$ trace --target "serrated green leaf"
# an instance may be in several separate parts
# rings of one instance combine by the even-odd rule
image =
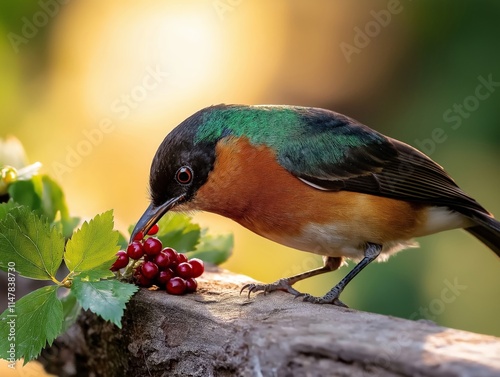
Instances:
[[[76,231],[66,245],[66,250],[63,257],[70,272],[81,273],[81,277],[90,276],[90,270],[91,275],[94,280],[111,276],[109,270],[111,266],[116,259],[116,252],[120,249],[117,244],[118,238],[118,232],[113,230],[113,211],[108,211],[100,215],[98,215],[88,222],[85,222],[80,229]]]
[[[102,279],[106,279],[115,277],[115,274],[109,269],[112,263],[116,260],[116,255],[109,266],[107,265],[103,267],[105,268],[98,268],[91,270],[83,271],[78,274],[78,275],[82,280],[91,281],[97,281]]]
[[[58,213],[60,214],[60,219],[63,229],[63,233],[66,238],[70,237],[74,229],[79,222],[79,218],[75,218],[70,216],[63,191],[60,186],[47,175],[36,175],[28,180],[19,180],[11,184],[8,189],[9,196],[16,202],[29,207],[33,210],[36,210],[43,214],[52,222],[55,220]]]
[[[63,321],[62,332],[66,332],[76,321],[80,313],[82,308],[75,296],[70,290],[67,295],[61,298],[61,301],[63,309]]]
[[[165,247],[171,247],[182,253],[194,250],[200,239],[200,225],[192,223],[191,217],[180,213],[170,212],[165,215],[158,223],[160,230],[156,236],[160,239]]]
[[[112,322],[121,329],[121,320],[126,304],[138,289],[135,285],[125,283],[115,280],[89,281],[84,281],[76,277],[73,281],[71,288],[72,293],[73,293],[84,310],[90,310],[104,319]]]
[[[234,242],[234,238],[232,234],[227,235],[215,236],[205,235],[195,251],[187,253],[189,258],[198,258],[203,260],[203,261],[218,265],[226,261],[232,253]]]
[[[0,204],[0,221],[4,219],[7,215],[8,212],[12,209],[20,206],[19,204],[10,199],[8,202]]]
[[[0,315],[0,354],[0,358],[9,359],[11,344],[15,349],[15,359],[24,358],[24,363],[36,358],[47,343],[51,345],[54,339],[62,333],[63,315],[63,308],[61,303],[56,294],[58,286],[52,285],[38,289],[23,297],[15,303],[15,308],[9,308]]]
[[[57,271],[62,261],[62,257],[64,248],[64,237],[58,232],[56,228],[51,228],[47,220],[38,216],[26,206],[20,206],[10,210],[6,217],[0,223],[0,269],[7,270],[10,264],[14,263],[17,274],[34,279],[47,280],[54,280]]]

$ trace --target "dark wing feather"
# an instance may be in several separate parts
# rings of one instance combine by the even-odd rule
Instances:
[[[281,158],[280,163],[298,178],[318,188],[333,191],[345,190],[438,206],[446,206],[469,217],[482,217],[490,214],[481,205],[462,191],[442,167],[414,148],[406,144],[384,136],[363,125],[357,123],[351,119],[332,112],[323,112],[319,114],[308,114],[308,128],[315,130],[311,125],[311,118],[313,118],[317,128],[321,131],[323,143],[313,142],[306,145],[310,149],[297,155],[302,163],[295,163],[289,158],[284,164]],[[352,143],[346,148],[342,141],[344,135],[356,135],[359,143]],[[324,123],[333,122],[324,119],[326,115],[335,117],[336,127],[326,127]],[[331,148],[342,148],[341,156],[324,146],[326,142],[330,142]],[[310,159],[318,154],[322,154],[321,158]],[[305,157],[309,157],[308,164],[304,164]],[[328,164],[329,154],[333,156]]]
[[[325,180],[312,177],[300,176],[301,179],[327,190],[345,190],[409,201],[439,206],[445,206],[469,216],[479,213],[488,214],[486,210],[473,199],[463,192],[442,168],[437,164],[417,150],[405,144],[395,140],[391,140],[398,153],[396,158],[387,161],[380,172],[342,180]]]
[[[295,108],[300,118],[300,127],[292,127],[288,140],[276,148],[279,163],[293,174],[300,177],[308,177],[328,181],[348,179],[373,173],[380,172],[387,162],[397,157],[397,151],[387,137],[341,114],[322,109],[312,108]]]

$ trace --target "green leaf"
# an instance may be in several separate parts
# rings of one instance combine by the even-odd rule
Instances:
[[[116,280],[86,281],[82,280],[77,276],[73,281],[71,288],[72,293],[73,293],[84,310],[90,310],[104,319],[112,322],[121,329],[121,320],[126,304],[138,289],[135,285],[124,283]]]
[[[170,212],[163,216],[163,218],[158,223],[160,230],[156,236],[161,240],[164,247],[170,247],[182,253],[194,250],[200,239],[200,225],[192,223],[191,217],[180,213]]]
[[[227,260],[231,255],[234,244],[234,239],[232,234],[228,234],[230,235],[213,236],[208,235],[203,237],[200,243],[195,251],[187,253],[189,258],[198,258],[203,260],[203,261],[215,264],[221,264]]]
[[[0,358],[9,359],[11,355],[9,351],[12,345],[15,349],[15,359],[24,358],[24,364],[38,356],[47,343],[51,345],[54,339],[61,334],[63,321],[63,308],[61,303],[56,294],[59,286],[51,285],[36,290],[25,296],[16,302],[14,307],[9,308],[0,315],[0,354]]]
[[[51,222],[55,219],[57,212],[60,211],[62,219],[69,217],[68,209],[65,200],[64,195],[59,185],[49,177],[47,175],[43,175],[42,178],[43,189],[42,206],[44,212]]]
[[[70,290],[67,295],[61,298],[61,300],[63,311],[63,322],[62,333],[66,332],[76,321],[80,313],[82,308],[75,296]]]
[[[66,220],[57,220],[52,224],[59,226],[61,232],[66,239],[70,238],[72,235],[74,230],[78,225],[80,222],[80,218],[78,217],[71,217]]]
[[[0,204],[0,221],[6,218],[8,212],[12,209],[20,206],[19,204],[10,199],[8,202]]]
[[[7,270],[10,264],[15,264],[15,268],[18,273],[23,276],[34,279],[47,280],[55,280],[55,275],[62,261],[62,257],[64,248],[64,238],[55,228],[51,228],[47,220],[38,216],[26,206],[20,206],[10,210],[6,217],[0,223],[0,269]]]
[[[90,271],[92,271],[92,279],[106,278],[114,275],[109,269],[116,259],[116,252],[120,249],[117,244],[118,238],[118,232],[113,230],[113,211],[108,211],[95,217],[89,222],[85,222],[80,229],[73,233],[72,238],[68,241],[64,255],[65,262],[70,272],[81,273],[81,277],[89,276]]]
[[[42,196],[42,201],[41,205],[44,212],[51,222],[55,220],[58,213],[60,214],[60,221],[63,227],[63,235],[68,238],[71,236],[74,229],[79,222],[79,218],[74,218],[70,216],[64,193],[59,185],[47,175],[42,175],[41,178],[43,187]]]
[[[103,279],[114,278],[115,274],[110,270],[110,267],[117,257],[116,258],[116,254],[114,258],[110,263],[109,266],[105,265],[104,268],[99,268],[80,272],[78,275],[81,279],[88,281],[97,281]]]
[[[50,222],[54,222],[59,212],[64,236],[68,238],[70,237],[74,229],[79,222],[79,218],[74,218],[70,216],[64,194],[60,186],[47,175],[36,175],[28,180],[19,180],[11,184],[8,189],[9,196],[15,201],[32,209],[37,210],[46,215]]]
[[[39,177],[34,177],[29,180],[19,180],[9,185],[8,192],[10,197],[16,202],[22,205],[27,206],[33,210],[40,210],[42,207],[42,201],[41,197],[42,193],[41,184]]]

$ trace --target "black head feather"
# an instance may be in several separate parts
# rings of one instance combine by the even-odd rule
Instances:
[[[196,192],[206,181],[210,172],[213,168],[215,157],[215,142],[200,141],[195,143],[195,137],[198,127],[203,121],[203,114],[210,109],[203,109],[190,117],[184,121],[168,134],[159,147],[153,160],[150,172],[150,192],[152,204],[158,206],[173,197],[185,195],[183,201],[190,200]],[[191,169],[192,173],[192,180],[187,184],[181,184],[176,178],[177,171],[183,167],[187,167]]]

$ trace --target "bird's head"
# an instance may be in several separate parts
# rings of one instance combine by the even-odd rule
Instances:
[[[151,203],[137,223],[131,235],[131,242],[139,232],[146,234],[153,225],[168,211],[180,205],[189,203],[194,197],[198,189],[207,181],[209,173],[213,168],[215,157],[215,149],[216,141],[197,140],[197,132],[200,126],[204,121],[204,116],[208,109],[204,109],[196,113],[180,124],[168,134],[159,147],[155,155],[151,166],[149,186]]]
[[[286,151],[287,143],[300,138],[303,133],[302,125],[310,110],[306,108],[267,105],[257,106],[235,105],[218,105],[202,109],[181,123],[163,140],[153,160],[150,173],[150,189],[151,203],[138,222],[132,234],[132,240],[140,231],[144,234],[168,211],[175,208],[182,210],[201,209],[217,213],[232,218],[239,217],[246,204],[240,201],[244,191],[260,185],[261,170],[273,174],[272,167],[280,169],[275,159],[273,164],[274,154],[281,153],[280,162],[284,165],[303,164],[302,154],[292,162],[291,154]],[[269,155],[261,152],[266,148],[256,149],[247,148],[249,144],[268,148]],[[242,172],[244,167],[254,168],[254,175]],[[227,146],[239,139],[242,144],[231,149]],[[232,200],[224,196],[238,191],[237,197]],[[219,179],[208,176],[218,168]],[[219,154],[225,148],[231,152]],[[304,149],[299,139],[299,150]],[[255,157],[255,153],[260,153],[260,158]],[[216,158],[221,160],[216,164]]]

